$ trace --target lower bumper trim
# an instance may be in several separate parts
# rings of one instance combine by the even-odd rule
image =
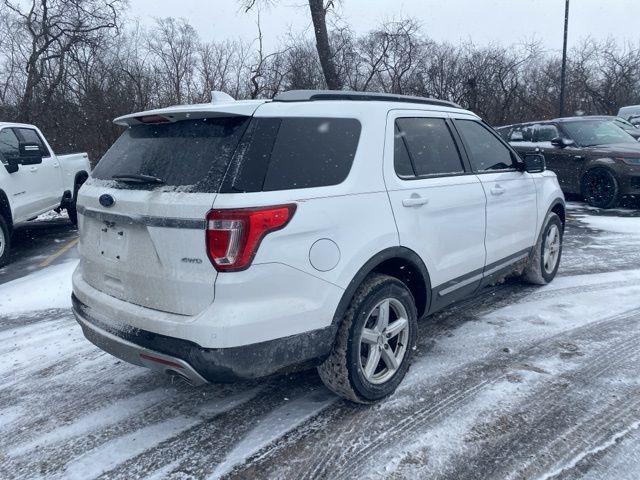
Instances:
[[[172,374],[177,374],[195,384],[211,382],[230,382],[243,379],[253,379],[312,367],[319,364],[329,354],[334,342],[337,329],[334,325],[324,328],[273,340],[239,347],[217,348],[205,348],[193,342],[127,326],[115,328],[113,324],[72,295],[73,311],[87,338],[98,347],[127,362]]]
[[[74,309],[74,312],[86,338],[99,348],[124,361],[165,373],[174,374],[183,378],[193,385],[201,385],[208,382],[190,365],[181,359],[148,349],[119,337],[91,323]]]

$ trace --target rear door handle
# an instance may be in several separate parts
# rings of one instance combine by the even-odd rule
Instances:
[[[57,162],[53,164],[54,169],[55,168],[59,168],[60,166],[61,165]]]
[[[419,207],[428,203],[430,199],[423,197],[418,196],[420,195],[413,195],[409,198],[403,199],[401,204],[405,207]]]
[[[33,166],[32,165],[29,169],[29,171],[34,172],[35,172],[39,169],[37,167]]]
[[[498,196],[504,194],[506,191],[506,189],[505,189],[499,185],[496,185],[490,190],[492,195]]]

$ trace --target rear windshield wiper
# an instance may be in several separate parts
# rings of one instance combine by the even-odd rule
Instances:
[[[162,179],[154,176],[142,174],[121,174],[117,175],[113,175],[112,179],[123,182],[128,183],[136,183],[159,184],[163,184],[166,182]]]

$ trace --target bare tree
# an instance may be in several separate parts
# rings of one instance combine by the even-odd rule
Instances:
[[[308,4],[312,21],[316,43],[316,50],[322,69],[327,88],[334,90],[338,90],[342,88],[341,81],[336,69],[333,52],[329,40],[329,35],[327,25],[327,14],[335,5],[335,0],[308,0]],[[246,12],[252,9],[258,2],[258,0],[241,0]],[[262,0],[266,3],[274,3],[275,0]]]
[[[18,110],[18,120],[29,121],[32,116],[33,102],[36,90],[43,89],[42,98],[49,101],[64,78],[66,58],[72,48],[78,45],[96,43],[102,30],[116,30],[118,26],[118,13],[124,4],[123,0],[31,0],[25,7],[23,2],[4,0],[4,6],[16,15],[30,41],[23,48],[22,54],[26,73],[26,79]]]
[[[156,59],[155,68],[159,78],[163,80],[160,84],[164,89],[171,103],[185,103],[189,99],[192,92],[192,82],[196,59],[196,53],[199,43],[198,36],[194,28],[184,19],[165,18],[156,20],[156,25],[149,35],[148,44],[149,51]]]

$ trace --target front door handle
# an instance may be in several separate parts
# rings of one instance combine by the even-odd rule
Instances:
[[[496,185],[490,190],[492,195],[498,196],[504,194],[506,191],[506,189],[505,189],[499,185]]]
[[[32,165],[29,169],[29,171],[34,172],[35,172],[39,169],[37,167],[33,166]]]
[[[415,194],[408,198],[402,200],[402,205],[405,207],[419,207],[424,205],[428,203],[429,199]]]
[[[53,164],[54,169],[55,168],[59,168],[60,166],[61,165],[57,162]]]

